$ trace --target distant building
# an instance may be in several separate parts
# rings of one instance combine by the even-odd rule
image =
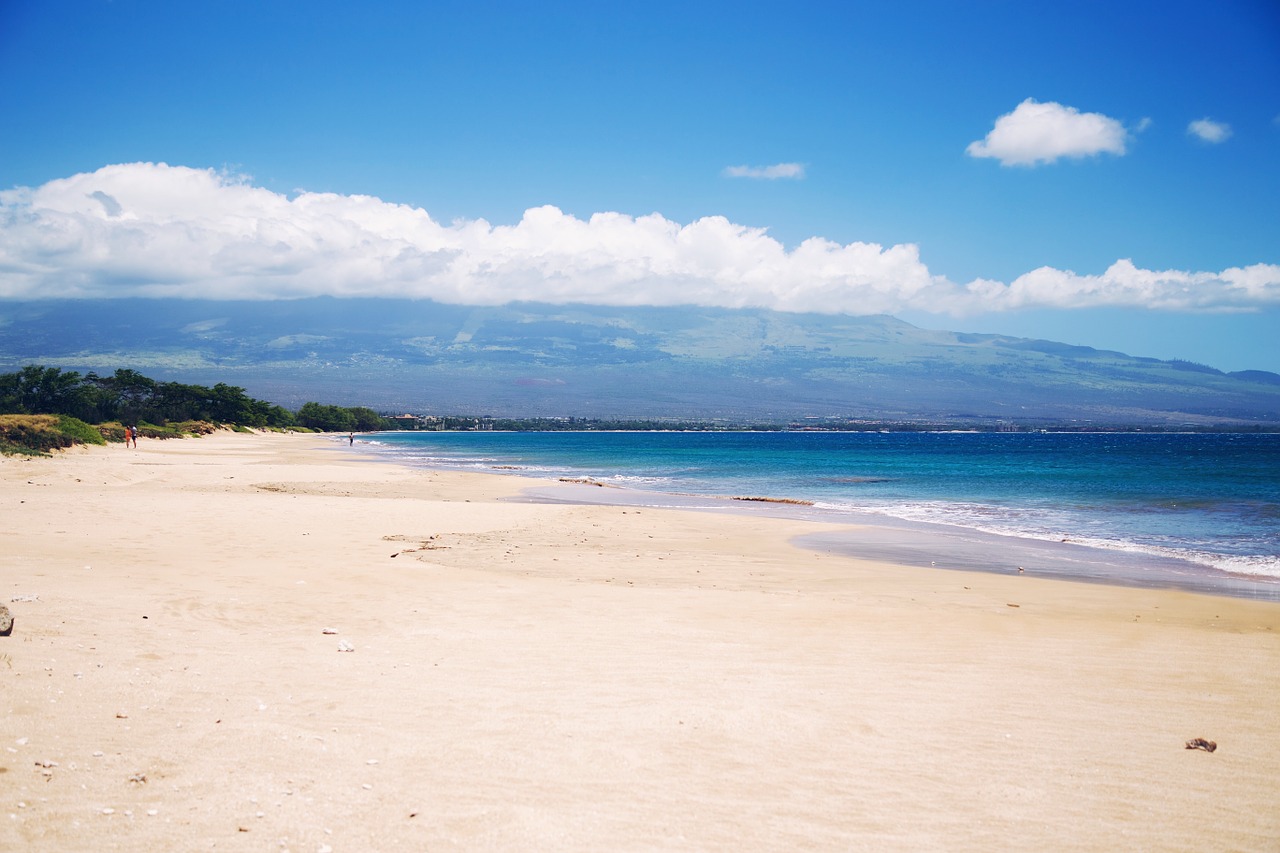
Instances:
[[[411,430],[420,429],[422,426],[422,419],[415,415],[406,413],[406,414],[391,416],[388,419],[394,424],[397,429]]]

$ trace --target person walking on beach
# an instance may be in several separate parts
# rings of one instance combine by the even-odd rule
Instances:
[[[354,442],[354,437],[353,433],[349,433],[349,446],[353,446]]]
[[[137,440],[138,430],[135,424],[134,426],[127,428],[127,435],[126,446],[128,446],[129,440],[131,437],[133,449],[137,449]]]

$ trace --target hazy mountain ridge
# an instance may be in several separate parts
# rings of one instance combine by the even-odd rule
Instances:
[[[1280,375],[1263,371],[1224,372],[1187,362],[1158,360],[1050,341],[926,330],[887,316],[792,314],[750,309],[612,307],[518,304],[496,307],[455,306],[423,301],[319,298],[292,301],[234,302],[135,299],[0,303],[0,368],[9,369],[31,362],[99,372],[127,366],[170,379],[230,382],[289,407],[310,399],[414,411],[539,415],[712,417],[751,419],[815,416],[911,419],[1033,420],[1045,419],[1166,423],[1280,422]]]

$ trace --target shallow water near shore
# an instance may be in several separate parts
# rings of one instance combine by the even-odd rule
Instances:
[[[589,481],[609,488],[586,486],[573,492],[575,500],[800,515],[869,527],[803,537],[803,546],[910,564],[1053,576],[1129,585],[1170,587],[1280,601],[1280,436],[1209,434],[1009,433],[730,433],[642,432],[466,433],[408,432],[362,437],[360,445],[408,464]],[[771,501],[731,501],[732,497],[765,497]],[[551,494],[534,491],[531,499],[550,500]]]

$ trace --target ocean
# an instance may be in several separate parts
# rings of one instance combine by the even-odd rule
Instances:
[[[1063,577],[1107,583],[1172,587],[1280,601],[1280,434],[980,433],[858,433],[793,431],[787,432],[395,432],[361,436],[360,446],[412,465],[486,471],[542,478],[590,479],[619,489],[581,488],[573,500],[805,516],[872,527],[801,537],[805,547],[909,564]],[[525,499],[563,500],[564,489],[540,490],[532,485]],[[732,497],[767,498],[771,501],[731,501]]]

